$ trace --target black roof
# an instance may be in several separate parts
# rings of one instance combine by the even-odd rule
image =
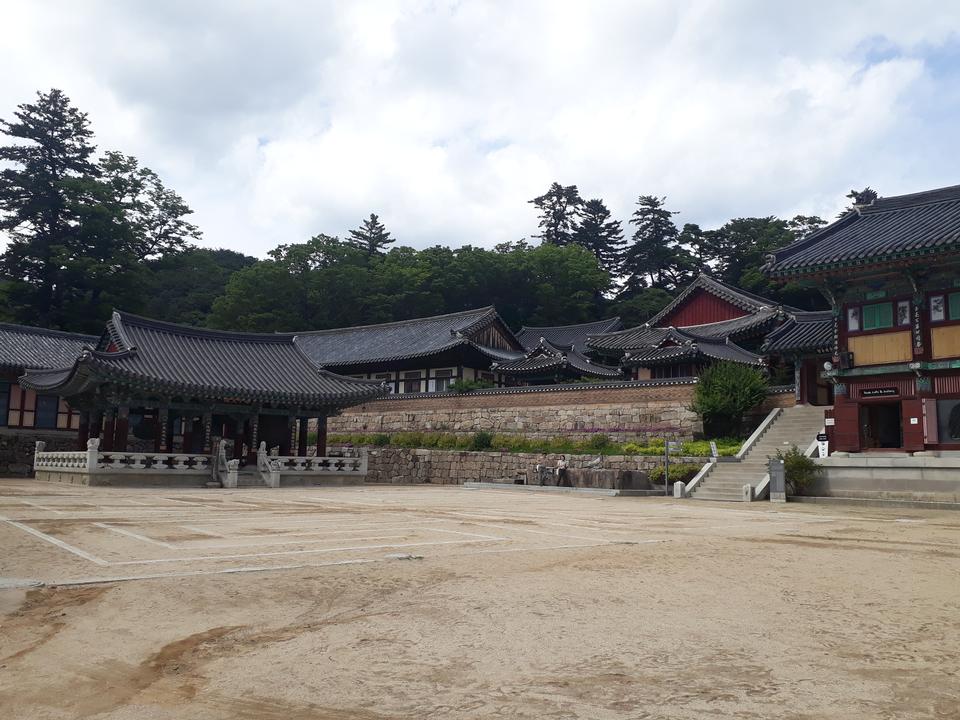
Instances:
[[[19,371],[26,369],[38,369],[63,367],[72,363],[85,346],[93,346],[99,339],[95,336],[79,334],[6,323],[0,323],[0,368]]]
[[[558,326],[523,326],[515,335],[526,350],[530,351],[539,346],[542,339],[554,345],[585,347],[588,337],[616,331],[622,328],[622,323],[619,316],[602,320],[586,323]]]
[[[688,361],[702,359],[727,361],[750,365],[763,365],[762,357],[746,350],[732,342],[727,338],[709,338],[688,333],[685,329],[668,328],[658,343],[629,352],[623,359],[624,366],[647,366],[661,364],[671,364],[684,360]]]
[[[785,277],[922,257],[936,254],[960,252],[960,185],[888,198],[878,198],[871,205],[858,207],[835,222],[800,240],[774,252],[764,267],[765,272],[775,276]]]
[[[692,282],[669,304],[647,322],[654,327],[677,308],[686,302],[689,297],[699,290],[709,293],[749,313],[761,313],[768,310],[774,310],[781,306],[775,301],[724,283],[702,273]],[[795,308],[786,307],[791,311]]]
[[[459,346],[470,346],[496,361],[512,360],[523,356],[522,347],[492,306],[455,313],[388,323],[297,333],[295,341],[299,348],[318,365],[330,367],[394,361],[437,354]],[[515,347],[511,350],[502,350],[477,343],[471,338],[486,328],[495,324],[499,326],[504,335]]]
[[[292,334],[256,334],[214,331],[153,320],[115,311],[95,349],[85,351],[69,366],[58,369],[27,372],[21,379],[23,386],[66,395],[80,394],[105,381],[148,392],[187,395],[200,398],[308,406],[343,406],[359,403],[386,394],[385,388],[375,382],[343,377],[319,368],[299,350]]]
[[[619,368],[593,362],[578,350],[576,346],[557,346],[544,339],[524,357],[520,359],[496,364],[496,371],[507,375],[526,376],[533,376],[562,371],[568,374],[597,378],[616,378],[624,376]]]
[[[832,352],[834,344],[834,320],[832,311],[817,311],[815,312],[802,312],[793,314],[788,321],[771,332],[762,346],[763,352],[773,354],[796,353],[816,353],[820,354]]]

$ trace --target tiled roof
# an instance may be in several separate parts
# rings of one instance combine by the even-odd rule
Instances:
[[[313,406],[344,406],[362,402],[387,393],[379,383],[348,378],[320,369],[305,356],[296,345],[292,334],[257,334],[222,332],[177,325],[115,312],[95,351],[86,351],[68,368],[27,373],[21,380],[22,385],[40,390],[60,390],[62,394],[77,394],[105,381],[144,391],[185,394],[199,398]]]
[[[708,359],[734,362],[751,365],[760,365],[764,362],[760,356],[750,352],[727,340],[717,340],[687,335],[684,330],[672,330],[664,340],[675,344],[660,346],[649,346],[630,353],[622,360],[625,366],[644,366],[674,363],[683,360]]]
[[[98,337],[5,323],[0,323],[0,367],[15,370],[63,367],[72,363],[80,353],[84,346],[94,346]]]
[[[935,254],[960,252],[960,185],[929,191],[887,198],[878,198],[870,206],[863,206],[848,213],[838,220],[803,239],[774,252],[764,267],[765,272],[775,276],[793,276],[812,272],[836,270],[894,260],[918,258]]]
[[[471,346],[495,360],[515,359],[523,355],[519,341],[514,350],[503,350],[481,345],[471,340],[471,336],[491,325],[498,324],[508,340],[515,338],[492,306],[456,313],[380,324],[297,333],[296,343],[306,355],[319,365],[331,367],[377,362],[386,362],[432,355],[463,345]]]
[[[667,317],[697,291],[701,290],[721,299],[749,313],[756,313],[778,308],[778,304],[774,301],[738,288],[723,283],[702,273],[691,283],[668,305],[656,315],[647,322],[654,326],[661,324],[661,320]]]
[[[764,353],[788,353],[792,352],[825,353],[833,351],[834,341],[834,319],[831,311],[793,313],[789,320],[768,335],[762,347]]]
[[[681,329],[688,335],[708,339],[737,338],[755,333],[784,317],[784,312],[778,308],[771,308],[738,318],[702,325],[688,326]],[[599,350],[628,351],[658,344],[671,328],[652,327],[649,323],[626,330],[591,338],[588,343],[589,347]]]
[[[575,347],[560,347],[543,340],[523,358],[509,362],[496,364],[496,370],[504,374],[526,376],[542,374],[551,370],[559,371],[564,370],[584,376],[598,378],[620,378],[623,374],[619,368],[592,362]]]
[[[541,338],[554,345],[584,347],[588,337],[616,331],[623,327],[619,316],[608,319],[587,323],[559,326],[524,326],[515,335],[527,351],[537,347],[540,343]]]

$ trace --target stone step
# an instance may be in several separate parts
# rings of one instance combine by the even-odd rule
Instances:
[[[721,501],[736,502],[743,502],[743,499],[741,495],[734,496],[733,495],[706,493],[695,493],[692,497],[692,499]]]

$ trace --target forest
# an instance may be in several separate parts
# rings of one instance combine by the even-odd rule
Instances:
[[[773,285],[760,271],[766,253],[804,237],[827,223],[817,216],[735,218],[708,230],[691,223],[678,227],[665,197],[639,193],[633,213],[625,221],[613,218],[602,198],[583,199],[577,186],[553,183],[543,195],[530,199],[539,219],[529,236],[488,249],[474,246],[413,248],[394,236],[374,212],[343,238],[323,233],[276,247],[262,260],[225,248],[201,247],[202,230],[188,220],[192,212],[185,200],[135,157],[116,150],[98,151],[89,119],[61,90],[53,89],[18,107],[0,125],[5,142],[0,148],[0,236],[6,242],[0,259],[0,321],[97,334],[114,308],[167,321],[230,330],[271,332],[317,329],[400,320],[495,305],[510,326],[578,323],[618,315],[628,327],[650,318],[699,273],[794,306],[812,310],[824,306],[820,295],[794,285]]]

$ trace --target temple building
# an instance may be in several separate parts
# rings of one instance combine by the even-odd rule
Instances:
[[[524,358],[525,349],[492,306],[456,313],[378,324],[298,333],[295,341],[298,348],[317,365],[354,378],[384,382],[391,393],[421,393],[446,391],[457,380],[483,381],[499,388],[508,382],[506,376],[494,368],[493,364]]]
[[[152,320],[116,311],[102,334],[87,346],[63,355],[59,368],[28,369],[19,381],[26,392],[42,397],[64,397],[72,412],[78,412],[78,449],[86,449],[88,439],[97,438],[99,450],[106,453],[134,452],[210,456],[223,438],[231,447],[228,456],[243,463],[256,462],[259,444],[278,449],[280,456],[307,456],[308,427],[317,426],[316,456],[324,456],[326,417],[343,408],[387,394],[381,383],[344,377],[318,367],[299,349],[292,334],[254,334],[212,331]]]
[[[861,195],[853,209],[837,221],[806,238],[774,252],[764,269],[771,277],[801,283],[820,291],[832,304],[828,338],[826,320],[816,320],[768,338],[770,348],[797,342],[817,349],[820,358],[831,351],[818,370],[823,380],[834,385],[834,406],[827,428],[833,450],[844,452],[891,450],[910,452],[960,450],[960,185],[890,198]],[[796,340],[786,338],[795,331]]]
[[[643,325],[624,330],[593,335],[585,342],[588,348],[605,355],[620,355],[622,366],[629,372],[632,379],[656,379],[698,376],[707,365],[717,361],[729,361],[763,368],[765,362],[760,349],[768,333],[802,311],[797,310],[728,285],[702,274],[665,308]]]
[[[69,405],[65,399],[54,393],[39,393],[35,390],[21,387],[16,380],[27,370],[40,370],[70,365],[84,347],[97,341],[97,337],[4,323],[0,323],[0,434],[13,437],[22,435],[32,442],[40,433],[49,442],[56,443],[59,436],[68,443],[80,426],[80,413]]]
[[[576,381],[622,380],[625,376],[623,370],[617,366],[605,365],[589,355],[590,350],[585,343],[590,335],[618,331],[622,326],[619,317],[588,323],[559,326],[524,326],[515,335],[526,351],[521,359],[496,363],[495,370],[513,380],[513,384],[549,384]]]

